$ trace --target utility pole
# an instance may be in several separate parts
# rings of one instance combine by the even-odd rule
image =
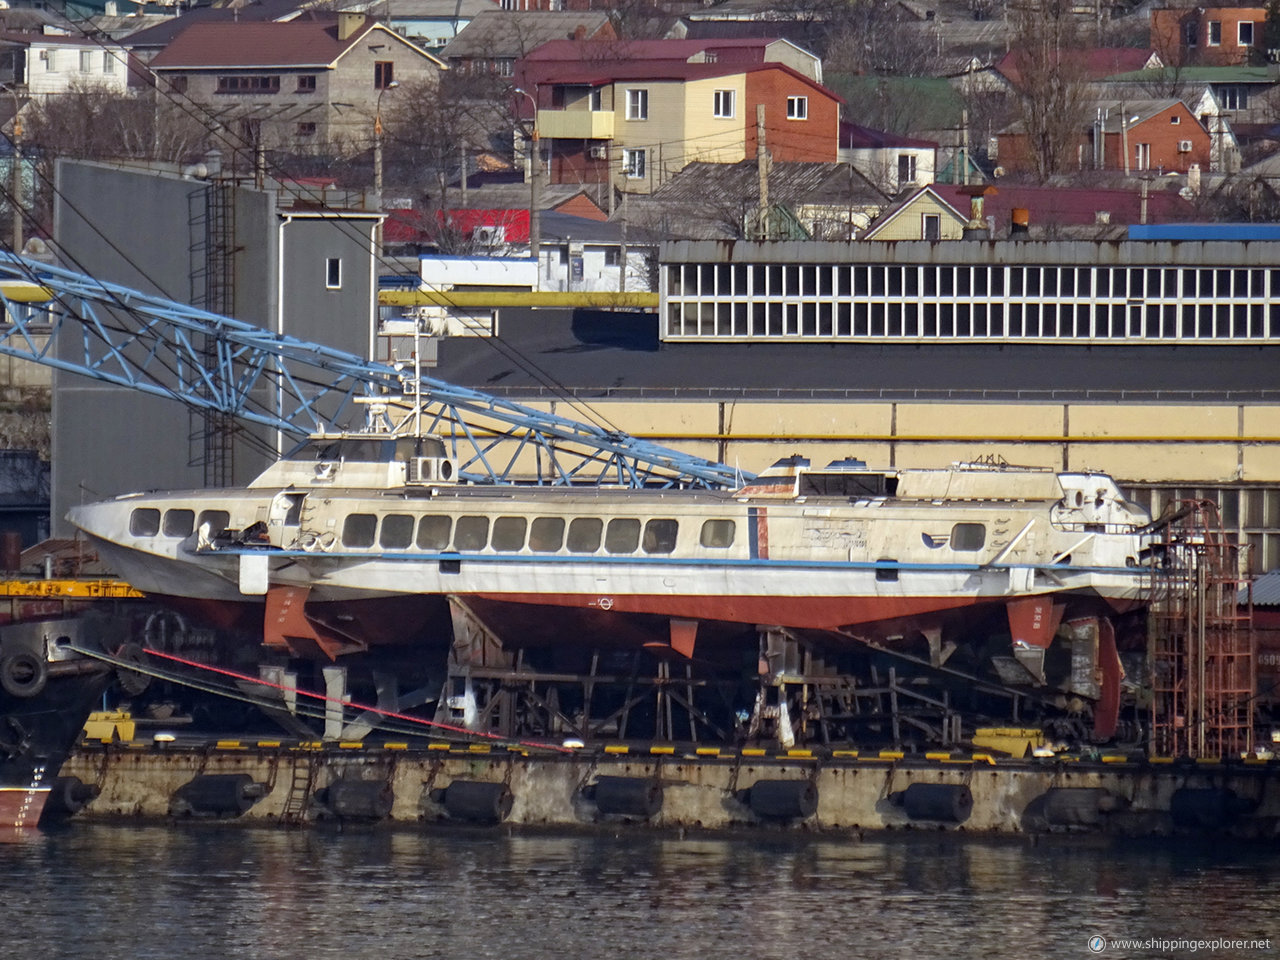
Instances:
[[[381,100],[386,91],[398,87],[400,82],[393,80],[379,92],[376,102],[374,125],[374,139],[373,148],[374,198],[377,213],[382,214],[384,207],[383,197],[384,181],[383,152],[383,128],[381,118]],[[381,258],[383,251],[383,223],[380,219],[376,227],[375,256]]]
[[[530,253],[535,265],[535,290],[540,288],[540,250],[541,242],[540,219],[541,189],[541,155],[538,125],[538,105],[534,96],[522,88],[513,88],[516,93],[528,98],[533,110],[532,118],[530,172]]]
[[[23,236],[23,183],[21,142],[23,131],[16,103],[12,129],[11,192],[12,220],[12,252],[16,255],[21,255],[24,243]]]
[[[757,159],[759,194],[759,205],[757,229],[758,239],[766,239],[769,231],[769,187],[768,183],[769,165],[769,157],[766,146],[765,104],[759,103],[756,108],[757,144]]]

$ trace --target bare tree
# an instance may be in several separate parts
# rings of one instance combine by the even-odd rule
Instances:
[[[1034,174],[1042,182],[1070,168],[1087,123],[1090,90],[1085,60],[1076,53],[1084,47],[1069,3],[1064,0],[1054,0],[1021,10],[1014,45],[1013,69],[1015,89],[1019,96],[1019,112],[1026,136],[1028,157],[1034,166]]]
[[[51,155],[84,159],[146,159],[180,162],[199,149],[209,134],[200,118],[181,110],[159,108],[149,96],[122,96],[99,86],[74,87],[65,94],[33,102],[28,118],[26,139]]]
[[[905,14],[901,5],[891,0],[859,0],[830,2],[820,0],[814,11],[825,24],[822,51],[827,69],[850,73],[907,76],[931,76],[937,63],[935,38],[921,25]]]

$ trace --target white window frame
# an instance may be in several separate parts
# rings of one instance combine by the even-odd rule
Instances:
[[[924,213],[921,217],[921,239],[926,240],[935,239],[929,237],[929,228],[931,221],[935,227],[936,239],[941,240],[941,218],[940,214],[934,213]]]
[[[731,89],[714,90],[713,101],[713,118],[734,119],[736,104],[736,91]]]
[[[1135,170],[1142,171],[1151,169],[1151,143],[1137,143],[1135,146]]]
[[[44,71],[50,73],[57,72],[55,50],[49,49],[40,50],[39,58],[44,64]]]
[[[89,50],[81,50],[79,53],[79,72],[84,73],[93,73],[93,51]]]
[[[102,51],[102,71],[104,75],[113,75],[115,72],[116,58],[114,53],[109,50]]]
[[[325,281],[326,289],[331,290],[340,290],[342,287],[342,260],[338,257],[328,257],[325,263]]]
[[[622,168],[626,179],[641,180],[646,179],[647,167],[646,149],[622,148]]]
[[[626,98],[626,119],[630,121],[643,121],[648,119],[648,88],[628,88]]]
[[[917,157],[911,153],[904,152],[897,155],[897,165],[898,187],[900,188],[906,184],[914,184],[917,182],[918,170]],[[903,177],[903,169],[904,161],[907,167],[908,177]]]
[[[1222,25],[1220,21],[1212,20],[1208,22],[1206,34],[1207,46],[1221,46]],[[1218,37],[1215,40],[1215,31]]]
[[[1254,22],[1249,20],[1242,20],[1237,22],[1237,42],[1240,47],[1252,47],[1254,40],[1256,34]],[[1249,39],[1245,40],[1244,35],[1247,28]]]
[[[808,96],[789,96],[787,99],[787,120],[808,120],[807,106]]]

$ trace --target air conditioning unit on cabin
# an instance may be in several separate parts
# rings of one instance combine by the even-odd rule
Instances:
[[[438,482],[449,482],[455,480],[456,470],[454,462],[447,458],[423,457],[412,457],[407,461],[406,484],[428,484]]]
[[[1192,151],[1192,140],[1179,140],[1177,149],[1179,153],[1188,153]]]
[[[590,158],[600,160],[607,158],[607,147],[603,145],[596,145],[589,148],[588,153]]]

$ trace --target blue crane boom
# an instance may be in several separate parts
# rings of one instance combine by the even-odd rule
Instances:
[[[372,400],[395,399],[417,405],[415,416],[423,429],[452,442],[464,479],[488,483],[525,482],[638,486],[735,487],[751,477],[738,470],[634,437],[426,377],[415,376],[415,371],[269,331],[228,317],[11,254],[0,254],[0,296],[5,312],[0,325],[0,353],[179,401],[193,408],[217,412],[300,439],[357,416]]]

